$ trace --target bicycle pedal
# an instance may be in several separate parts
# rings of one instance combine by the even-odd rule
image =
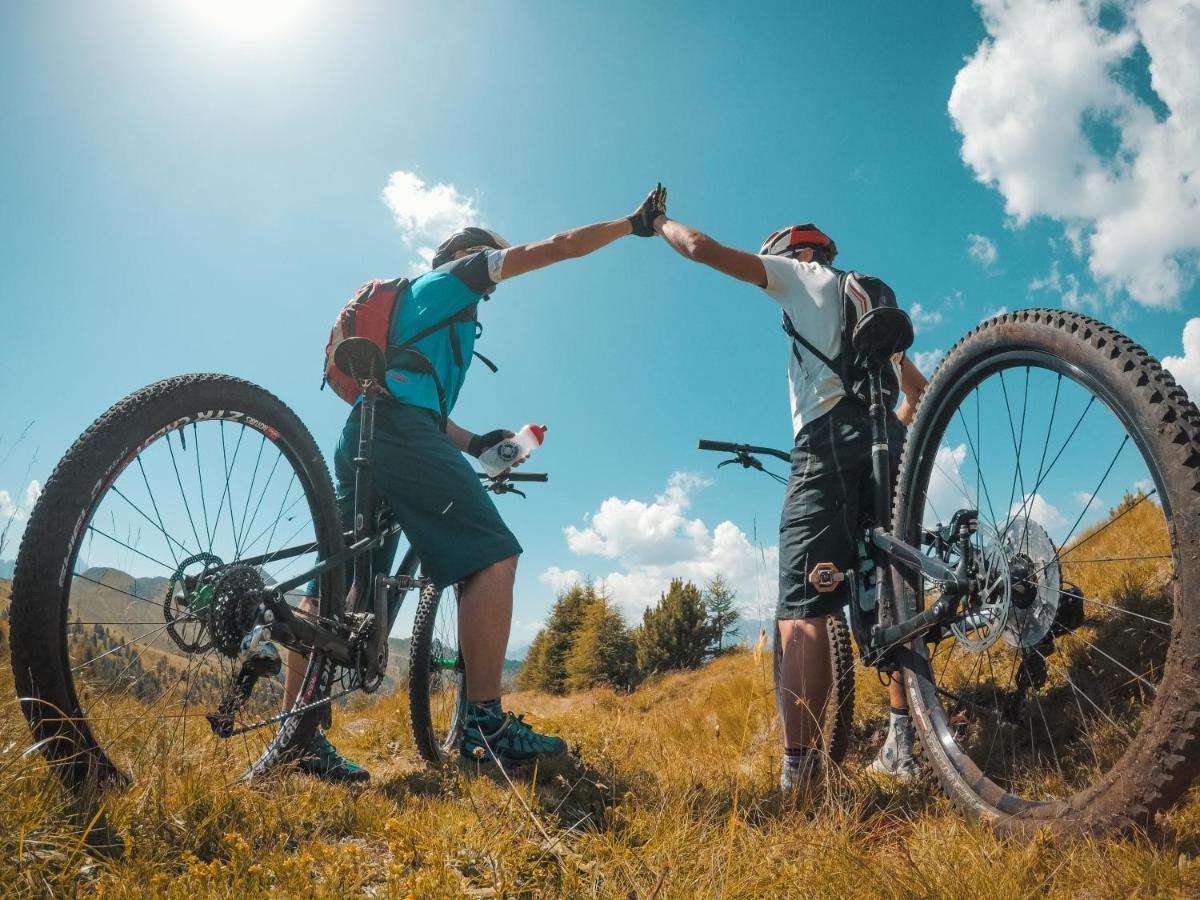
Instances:
[[[395,590],[406,591],[419,588],[421,585],[421,580],[413,576],[377,576],[377,583],[390,590]]]

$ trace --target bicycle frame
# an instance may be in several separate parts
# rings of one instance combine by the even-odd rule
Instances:
[[[955,567],[934,555],[929,555],[892,533],[891,510],[891,454],[887,436],[887,411],[884,404],[881,377],[877,371],[871,378],[870,418],[873,504],[872,518],[866,522],[863,538],[878,572],[885,572],[891,562],[922,574],[936,585],[942,595],[932,605],[910,617],[890,625],[869,621],[869,610],[896,610],[890,577],[876,577],[874,602],[864,609],[861,603],[848,602],[850,624],[864,661],[874,667],[888,670],[894,667],[894,649],[918,636],[940,630],[957,616],[962,600],[976,594],[980,587],[973,576],[971,536],[975,533],[977,511],[960,509],[953,517],[948,541],[935,535],[933,538],[957,549],[959,558]],[[736,462],[747,468],[764,469],[754,455],[764,454],[790,462],[790,454],[770,448],[700,439],[698,449],[731,452],[734,458],[723,463]]]
[[[346,535],[348,546],[305,571],[273,586],[262,597],[274,641],[301,653],[321,652],[342,667],[358,666],[354,641],[315,621],[309,621],[285,602],[288,592],[351,563],[353,573],[345,595],[347,614],[371,613],[367,662],[374,675],[385,667],[387,640],[407,593],[423,584],[416,574],[420,565],[415,548],[409,545],[391,577],[373,571],[373,553],[401,531],[400,524],[379,512],[372,475],[376,402],[385,390],[377,381],[363,381],[363,392],[359,406],[360,426],[358,445],[354,459],[355,485],[352,528]],[[514,482],[546,482],[547,474],[509,472],[490,480],[489,490],[498,493],[522,493],[510,485]],[[309,543],[238,561],[243,565],[254,566],[311,553],[317,545]]]

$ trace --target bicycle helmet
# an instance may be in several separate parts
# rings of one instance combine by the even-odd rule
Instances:
[[[829,264],[837,256],[836,242],[811,222],[778,230],[771,234],[766,240],[759,251],[760,255],[783,255],[802,247],[812,247],[821,251],[828,257]]]
[[[452,234],[438,247],[432,261],[432,268],[436,269],[453,259],[454,255],[458,252],[473,247],[484,246],[496,249],[506,249],[510,247],[510,243],[497,233],[488,229],[473,226],[469,226]]]

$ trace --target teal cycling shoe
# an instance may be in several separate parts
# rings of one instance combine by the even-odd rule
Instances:
[[[299,762],[299,769],[304,773],[323,780],[341,783],[360,783],[369,780],[370,776],[367,770],[343,757],[319,729],[310,740]]]
[[[561,738],[536,732],[522,717],[509,713],[479,717],[468,716],[460,748],[462,762],[497,763],[504,765],[521,765],[542,759],[552,759],[564,755],[567,749],[566,742]]]

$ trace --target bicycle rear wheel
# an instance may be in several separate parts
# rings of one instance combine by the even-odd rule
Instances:
[[[974,329],[951,351],[932,379],[912,424],[901,467],[895,512],[896,533],[914,545],[961,507],[980,510],[974,555],[984,587],[938,640],[912,642],[907,687],[924,752],[946,793],[965,812],[1006,832],[1031,833],[1041,826],[1082,832],[1145,825],[1183,793],[1200,767],[1200,574],[1200,414],[1168,374],[1141,347],[1100,322],[1067,311],[1029,310],[993,318]],[[897,565],[899,612],[908,617],[936,597],[934,586]]]
[[[238,677],[243,638],[255,621],[258,591],[341,549],[342,537],[327,468],[308,430],[280,400],[248,382],[220,375],[191,375],[163,381],[130,395],[107,411],[75,442],[49,479],[24,531],[12,589],[11,646],[16,686],[33,733],[67,787],[80,793],[111,784],[134,784],[148,790],[182,781],[220,788],[245,773],[284,759],[311,736],[320,708],[223,740],[207,722]],[[233,730],[279,714],[283,676],[259,678],[249,700],[234,714]],[[316,654],[307,661],[298,707],[327,695],[333,667]],[[333,618],[342,595],[342,574],[335,571],[321,580],[320,614]],[[280,559],[275,555],[289,546],[303,550]]]
[[[458,587],[441,592],[431,584],[427,584],[422,590],[415,616],[408,673],[409,681],[410,719],[416,746],[421,757],[430,763],[439,764],[457,749],[462,735],[466,705],[465,670],[458,635]]]

